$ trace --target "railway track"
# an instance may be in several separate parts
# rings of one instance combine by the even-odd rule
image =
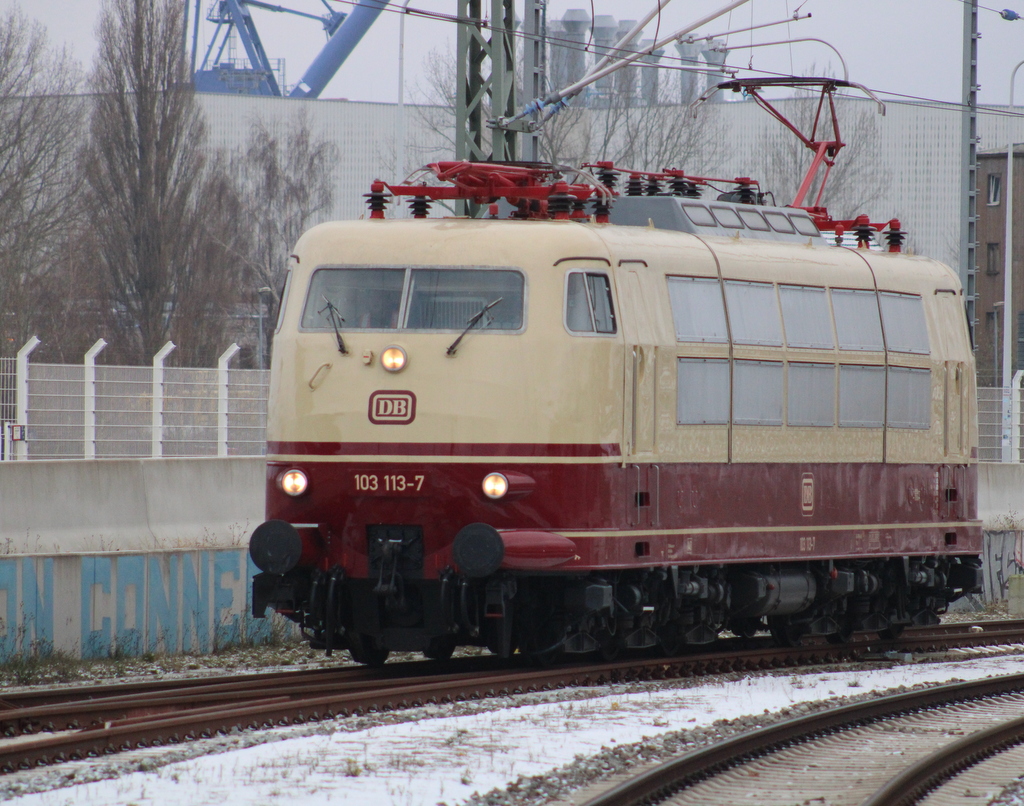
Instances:
[[[372,712],[574,686],[587,686],[634,680],[672,679],[733,671],[747,671],[867,659],[886,649],[905,652],[984,644],[1024,643],[1024,622],[987,622],[979,633],[977,624],[908,630],[902,639],[882,643],[861,641],[839,647],[823,643],[793,648],[773,647],[766,641],[725,642],[709,651],[673,659],[636,658],[597,665],[510,669],[491,657],[467,658],[445,664],[415,663],[391,664],[379,670],[355,667],[118,684],[9,693],[0,702],[0,733],[10,738],[0,743],[0,771],[5,772],[245,730],[297,724]]]
[[[796,803],[826,803],[830,806],[950,806],[954,804],[988,802],[977,799],[991,781],[1010,781],[1019,776],[1024,759],[1024,674],[954,684],[876,699],[778,723],[669,760],[593,795],[579,797],[572,802],[586,806],[655,806],[733,806],[738,803],[772,806]]]

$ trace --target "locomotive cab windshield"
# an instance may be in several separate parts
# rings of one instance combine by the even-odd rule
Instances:
[[[514,270],[486,268],[324,268],[316,269],[311,278],[301,321],[301,330],[331,330],[330,309],[324,303],[328,300],[342,319],[342,330],[461,331],[485,308],[475,325],[478,330],[517,331],[523,327],[525,281],[522,273]]]

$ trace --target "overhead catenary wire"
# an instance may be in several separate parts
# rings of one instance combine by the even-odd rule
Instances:
[[[958,112],[964,108],[963,102],[900,93],[871,86],[873,92],[895,105],[911,105],[948,111]],[[388,5],[383,11],[451,23],[491,28],[487,22],[446,13],[411,7],[399,8]],[[734,74],[742,70],[748,70],[747,66],[726,64],[718,69],[684,66],[681,58],[665,53],[659,65],[633,64],[631,66],[702,73],[719,72],[723,69]],[[549,35],[543,38],[546,43],[570,50],[592,51],[592,41],[582,48],[574,41]],[[977,106],[979,115],[1021,117],[1024,113],[987,106]],[[980,9],[998,14],[1005,19],[1024,19],[1012,10],[979,5]],[[633,62],[668,43],[663,39],[662,44],[636,51]],[[713,35],[693,37],[690,41],[703,40],[747,31],[745,28]],[[758,68],[751,70],[757,75],[782,77],[790,74]],[[331,0],[331,2],[351,6],[356,6],[359,0]],[[517,30],[509,33],[518,38],[526,37],[522,31]],[[797,6],[792,15],[799,14],[806,1]],[[793,20],[788,19],[769,24],[789,24]],[[666,41],[670,41],[687,39],[673,36]],[[745,50],[746,46],[738,46],[733,50]],[[971,0],[955,0],[960,4]]]

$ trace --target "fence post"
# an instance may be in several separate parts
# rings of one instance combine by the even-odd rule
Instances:
[[[229,362],[241,350],[237,343],[232,343],[228,349],[219,357],[218,364],[218,456],[228,456],[228,412],[229,390]]]
[[[1010,462],[1021,462],[1021,427],[1022,383],[1024,379],[1024,370],[1018,370],[1013,376],[1012,380],[1011,423]]]
[[[16,416],[17,424],[25,426],[25,438],[15,444],[15,459],[23,460],[28,458],[28,442],[27,437],[29,388],[28,383],[28,360],[30,355],[41,342],[34,334],[17,353],[16,362]]]
[[[169,340],[158,352],[153,359],[152,390],[152,432],[151,456],[155,458],[163,456],[163,422],[164,396],[163,391],[164,361],[166,357],[177,346]]]
[[[84,357],[84,459],[94,459],[96,455],[96,400],[95,377],[95,358],[107,345],[106,341],[100,337],[87,352]]]

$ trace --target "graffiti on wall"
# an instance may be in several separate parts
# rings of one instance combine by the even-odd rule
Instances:
[[[270,620],[251,618],[251,578],[258,572],[245,549],[225,549],[126,554],[28,556],[0,559],[0,661],[21,654],[47,655],[56,650],[87,658],[142,654],[146,652],[205,652],[241,643],[262,643],[270,638]]]

